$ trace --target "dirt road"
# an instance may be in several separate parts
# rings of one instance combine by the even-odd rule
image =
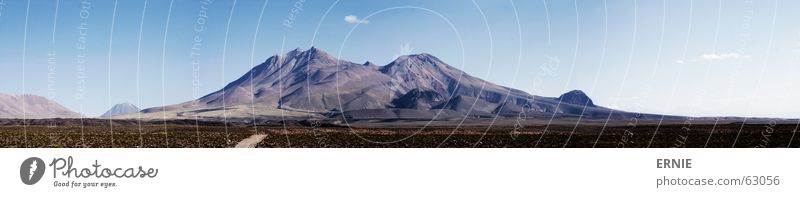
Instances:
[[[255,148],[257,144],[267,137],[267,135],[265,134],[255,134],[239,142],[235,147],[236,148]]]

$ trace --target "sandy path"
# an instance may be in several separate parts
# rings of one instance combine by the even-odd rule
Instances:
[[[255,134],[239,142],[235,147],[236,148],[255,148],[256,145],[268,136],[265,134]]]

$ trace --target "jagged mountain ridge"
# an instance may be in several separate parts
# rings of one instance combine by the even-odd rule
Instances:
[[[304,117],[313,116],[320,117],[338,114],[353,118],[377,118],[384,117],[425,119],[434,117],[445,118],[472,117],[515,116],[524,111],[529,115],[584,116],[588,118],[623,118],[633,116],[633,113],[617,112],[610,116],[611,110],[595,105],[582,91],[571,91],[558,98],[535,96],[516,89],[500,86],[470,75],[445,63],[436,57],[426,53],[401,56],[384,66],[378,66],[369,62],[360,64],[334,58],[324,51],[313,47],[308,50],[296,49],[285,54],[272,56],[220,90],[195,100],[179,104],[142,110],[143,114],[170,114],[169,118],[210,117],[254,117]],[[402,116],[400,112],[412,116]]]

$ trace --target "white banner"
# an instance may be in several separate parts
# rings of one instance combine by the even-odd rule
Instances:
[[[586,195],[603,196],[749,196],[788,195],[800,193],[797,165],[798,149],[2,149],[0,153],[0,187],[4,196],[237,196],[397,196],[534,196],[547,195],[570,196]],[[33,157],[39,158],[45,163],[42,177],[35,184],[27,185],[24,180],[30,180],[33,170],[25,161]],[[73,165],[68,165],[71,156]],[[127,177],[134,173],[138,177]]]

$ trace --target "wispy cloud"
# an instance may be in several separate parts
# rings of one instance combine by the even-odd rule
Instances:
[[[729,53],[725,54],[704,54],[700,56],[701,59],[706,60],[724,60],[731,59],[748,58],[751,56],[747,55],[742,55],[738,53]]]
[[[749,55],[745,55],[737,53],[711,53],[709,54],[703,54],[693,59],[685,60],[677,60],[676,63],[680,64],[692,62],[707,61],[717,61],[726,60],[741,59],[748,58],[752,57]]]
[[[401,56],[406,55],[410,55],[413,51],[414,50],[410,45],[410,43],[409,43],[405,42],[407,43],[402,44],[399,49],[399,53],[394,55],[392,58],[392,59],[396,59]]]
[[[348,15],[344,17],[345,22],[353,24],[367,24],[370,22],[367,20],[361,19],[354,15]]]

